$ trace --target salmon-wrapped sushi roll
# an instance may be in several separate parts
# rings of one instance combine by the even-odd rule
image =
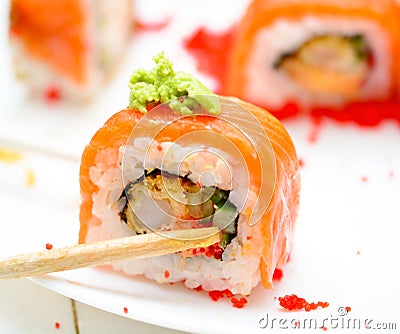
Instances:
[[[266,288],[273,288],[272,277],[275,269],[284,265],[292,248],[292,237],[299,204],[299,166],[293,142],[279,121],[264,110],[235,98],[224,98],[214,95],[191,75],[174,71],[170,62],[161,54],[154,58],[156,65],[153,71],[139,70],[132,75],[130,107],[115,114],[96,133],[83,153],[80,172],[80,180],[82,200],[80,215],[80,243],[150,232],[216,226],[222,231],[221,241],[207,248],[192,249],[180,253],[146,259],[129,259],[113,264],[113,268],[132,275],[143,275],[160,283],[183,281],[188,288],[201,288],[208,291],[229,289],[233,293],[247,295],[261,281]]]
[[[13,54],[16,76],[26,83],[32,93],[52,100],[63,98],[77,101],[89,99],[114,71],[116,66],[123,56],[127,47],[128,40],[131,36],[132,20],[131,0],[59,0],[55,1],[47,0],[12,0],[10,14],[10,43]]]
[[[233,47],[225,85],[226,92],[267,108],[279,117],[303,111],[329,115],[339,119],[352,119],[361,123],[376,123],[382,118],[394,116],[400,117],[395,101],[399,96],[399,73],[400,37],[399,12],[396,3],[391,0],[346,0],[330,1],[308,0],[303,1],[295,0],[254,0],[238,29],[238,35]]]

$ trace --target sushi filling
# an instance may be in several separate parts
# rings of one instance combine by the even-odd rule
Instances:
[[[186,176],[177,176],[162,172],[158,168],[145,172],[141,178],[128,184],[120,198],[126,197],[126,205],[120,213],[121,220],[136,234],[145,234],[153,229],[190,228],[197,228],[213,226],[218,226],[222,232],[221,241],[218,246],[224,249],[236,237],[237,233],[238,212],[236,206],[228,200],[230,191],[208,186],[202,186],[198,183],[194,183]],[[143,217],[151,219],[152,227],[145,225],[142,221]],[[152,206],[156,202],[156,207]]]
[[[283,71],[288,76],[295,82],[312,92],[319,93],[337,94],[343,96],[350,97],[356,94],[367,79],[370,70],[372,66],[372,54],[363,35],[356,34],[351,36],[329,35],[317,36],[302,44],[299,48],[280,57],[274,65],[275,69]]]

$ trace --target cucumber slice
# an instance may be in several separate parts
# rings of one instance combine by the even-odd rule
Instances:
[[[211,225],[219,227],[219,228],[223,231],[227,233],[236,234],[236,230],[235,223],[237,215],[237,211],[235,206],[230,202],[226,201],[224,205],[216,211],[213,217],[213,224]]]
[[[211,196],[211,201],[215,204],[217,208],[221,208],[225,203],[226,202],[229,195],[229,192],[217,188],[214,193],[212,197]]]
[[[223,233],[222,237],[221,238],[221,242],[220,240],[219,246],[223,249],[225,249],[235,237],[236,236],[235,234],[227,233]]]

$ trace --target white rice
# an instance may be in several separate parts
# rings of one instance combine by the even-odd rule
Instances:
[[[367,20],[343,17],[339,19],[331,16],[316,17],[306,16],[296,21],[278,19],[269,26],[259,30],[255,36],[250,56],[246,70],[247,86],[244,90],[245,97],[254,103],[278,109],[283,107],[287,101],[297,101],[302,106],[306,108],[319,105],[336,107],[345,104],[347,98],[339,95],[329,94],[315,94],[299,86],[281,71],[277,71],[273,66],[280,56],[292,52],[313,37],[326,34],[339,35],[350,35],[361,34],[365,39],[374,56],[374,65],[370,71],[367,79],[360,90],[356,98],[361,101],[368,99],[383,99],[389,95],[392,83],[390,74],[392,59],[390,48],[389,37],[385,31],[378,25]]]
[[[246,217],[242,212],[239,217],[238,234],[226,248],[222,256],[222,261],[204,256],[186,257],[177,254],[146,259],[140,259],[124,260],[112,265],[113,268],[130,275],[143,275],[160,283],[183,281],[187,287],[194,288],[200,285],[206,290],[223,290],[228,289],[235,293],[246,295],[260,282],[259,264],[262,250],[251,246],[252,242],[260,243],[261,235],[258,225],[250,228],[246,223]],[[132,235],[132,231],[121,220],[119,213],[125,204],[124,199],[117,201],[124,189],[123,165],[133,167],[127,181],[134,181],[143,174],[144,168],[160,168],[162,164],[162,159],[157,147],[161,145],[164,153],[170,147],[165,164],[171,167],[166,172],[176,171],[177,165],[189,152],[193,152],[194,147],[178,145],[166,142],[162,143],[155,142],[151,145],[147,155],[145,147],[149,144],[149,140],[145,138],[140,138],[133,141],[132,145],[120,147],[117,167],[109,168],[100,161],[106,161],[109,151],[99,151],[96,158],[97,164],[90,168],[90,179],[101,189],[93,195],[93,215],[103,223],[90,228],[86,237],[86,242]],[[194,155],[192,159],[185,160],[186,164],[181,164],[178,169],[180,175],[185,175],[187,171],[191,171],[189,177],[192,182],[198,182],[201,177],[203,167],[207,167],[215,176],[216,186],[225,189],[229,185],[233,196],[228,198],[239,208],[247,195],[248,181],[237,173],[230,183],[226,181],[226,169],[220,167],[221,163],[232,165],[236,163],[231,157],[215,148],[216,156],[211,160],[209,155],[205,161],[201,162],[202,152]],[[202,147],[208,152],[213,150],[209,147]],[[165,270],[169,271],[169,277],[165,277]],[[254,198],[254,194],[250,192],[249,197]],[[251,244],[246,237],[251,236]],[[200,147],[196,146],[196,152]]]

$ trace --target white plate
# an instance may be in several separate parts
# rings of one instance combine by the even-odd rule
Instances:
[[[373,129],[360,128],[354,125],[340,125],[327,121],[322,125],[317,143],[311,143],[308,138],[313,126],[306,118],[285,122],[295,141],[299,155],[303,160],[301,209],[296,232],[296,243],[290,262],[284,269],[284,277],[274,291],[267,291],[260,287],[256,288],[244,309],[235,309],[227,299],[214,302],[204,293],[187,290],[180,285],[160,285],[142,278],[128,277],[111,271],[96,269],[85,269],[34,279],[41,285],[90,305],[127,317],[170,328],[199,333],[219,333],[264,332],[286,326],[290,327],[299,319],[301,326],[311,323],[337,331],[349,332],[346,328],[348,321],[364,328],[365,320],[372,328],[396,322],[399,329],[400,299],[400,269],[397,257],[400,252],[398,238],[400,230],[400,133],[398,123],[387,122]],[[80,154],[95,130],[112,114],[126,106],[128,98],[126,84],[130,71],[140,65],[151,66],[150,57],[163,48],[176,63],[176,68],[194,72],[194,62],[182,50],[177,34],[174,39],[167,39],[164,32],[152,32],[137,37],[119,74],[93,104],[84,108],[59,106],[53,107],[26,99],[19,84],[14,81],[11,71],[11,61],[6,51],[6,21],[1,17],[0,44],[0,99],[3,106],[0,111],[0,148],[18,149],[24,156],[15,164],[0,163],[0,252],[2,256],[43,249],[48,241],[56,247],[76,243],[79,226],[78,217],[79,193],[78,178]],[[284,312],[273,297],[293,293],[312,301],[328,301],[331,305],[326,309],[309,312]],[[177,31],[187,22],[182,14],[178,18],[168,32]],[[143,0],[138,8],[144,16],[151,17],[151,11],[147,10]],[[337,309],[350,306],[353,311],[340,317]],[[30,188],[26,184],[26,178],[33,173],[36,181]],[[199,24],[208,18],[203,15],[199,15]],[[0,13],[6,17],[6,12],[1,9]]]
[[[400,138],[398,126],[390,123],[373,130],[359,129],[352,126],[338,127],[331,123],[324,125],[317,144],[311,144],[307,139],[310,123],[301,120],[288,123],[304,163],[302,174],[303,184],[301,210],[296,232],[296,245],[289,264],[284,269],[284,279],[277,284],[275,291],[267,291],[259,287],[253,292],[245,309],[234,309],[227,299],[215,303],[204,293],[187,290],[180,285],[159,285],[146,279],[129,277],[107,270],[85,269],[34,279],[41,285],[88,304],[123,316],[166,327],[199,333],[260,332],[259,321],[268,314],[269,318],[286,319],[287,324],[293,319],[316,319],[320,326],[325,318],[335,321],[339,307],[349,306],[353,309],[344,319],[373,320],[374,326],[379,322],[396,323],[400,311],[399,294],[400,269],[396,258],[400,249],[398,242],[400,215],[398,209],[400,194],[400,157],[398,153]],[[4,171],[1,175],[0,199],[2,204],[1,230],[8,233],[0,233],[0,250],[2,255],[42,249],[48,241],[56,246],[75,243],[78,229],[78,195],[77,178],[78,164],[27,152],[20,163],[12,165],[0,164]],[[294,293],[313,301],[329,301],[329,308],[312,312],[288,313],[281,310],[273,297]],[[28,189],[25,184],[25,172],[30,169],[36,174],[36,184]],[[124,307],[128,308],[128,314],[123,312]]]

